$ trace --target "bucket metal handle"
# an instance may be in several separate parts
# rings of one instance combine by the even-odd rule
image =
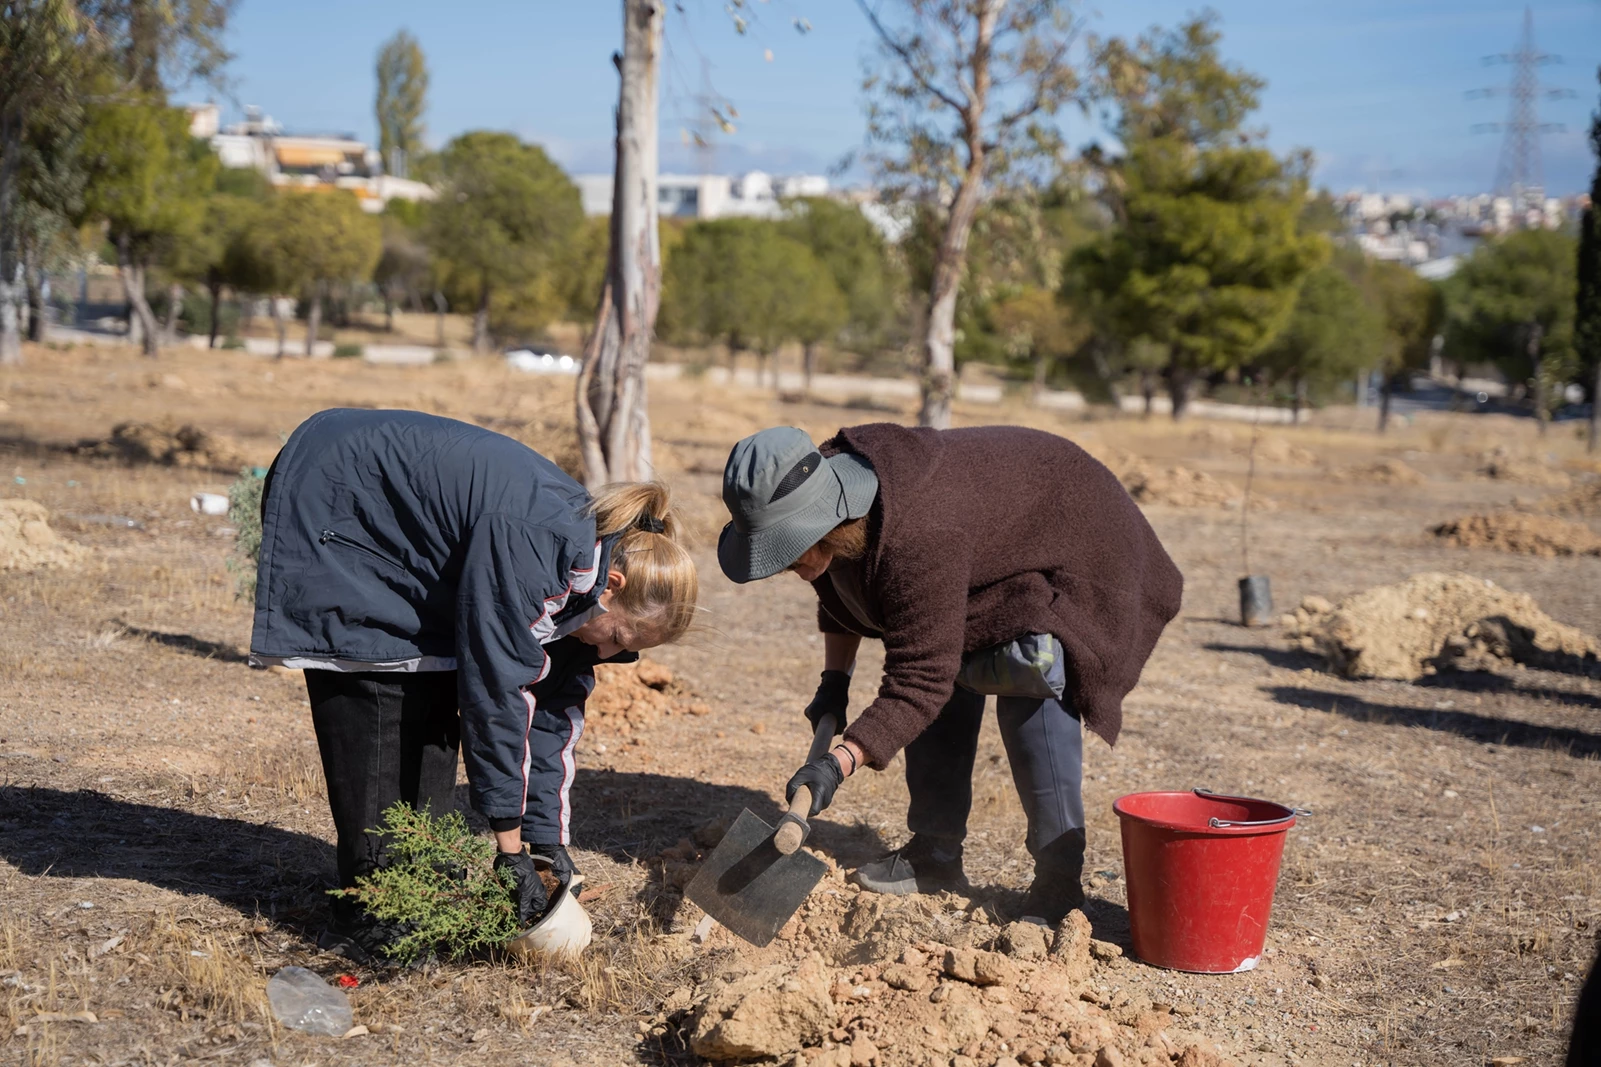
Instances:
[[[1253,821],[1240,821],[1226,820],[1215,817],[1209,818],[1208,825],[1212,828],[1244,828],[1276,825],[1291,817],[1305,817],[1313,814],[1311,810],[1297,807],[1289,807],[1291,815],[1274,819]],[[1220,794],[1202,787],[1195,787],[1192,792],[1199,797],[1208,799],[1250,802],[1258,799]]]

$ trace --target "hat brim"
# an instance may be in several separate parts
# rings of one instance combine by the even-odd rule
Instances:
[[[842,522],[866,516],[877,494],[878,482],[869,463],[853,453],[841,453],[824,461],[838,488],[821,493],[815,502],[781,522],[761,530],[742,533],[730,522],[722,529],[718,544],[718,561],[725,575],[738,585],[763,579],[786,570],[798,558]]]

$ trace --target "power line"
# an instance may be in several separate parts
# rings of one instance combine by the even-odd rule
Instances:
[[[1540,67],[1562,63],[1561,56],[1539,51],[1535,44],[1532,9],[1526,7],[1521,38],[1515,51],[1484,57],[1486,65],[1502,64],[1514,67],[1510,86],[1480,89],[1468,94],[1472,97],[1507,96],[1510,102],[1507,122],[1476,124],[1473,132],[1499,132],[1504,134],[1494,185],[1494,194],[1510,198],[1516,215],[1525,219],[1530,211],[1543,211],[1545,196],[1542,161],[1539,139],[1541,134],[1564,130],[1563,124],[1539,122],[1537,105],[1541,99],[1571,98],[1574,94],[1566,89],[1542,89],[1539,76]]]

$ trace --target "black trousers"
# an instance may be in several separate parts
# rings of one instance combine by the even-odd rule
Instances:
[[[455,671],[353,673],[310,668],[304,672],[337,840],[336,850],[340,887],[348,887],[384,863],[383,839],[370,831],[380,825],[383,811],[398,801],[439,814],[453,810],[460,735]]]
[[[997,718],[1014,781],[1027,818],[1027,848],[1037,862],[1049,861],[1055,874],[1076,878],[1082,867],[1085,841],[1082,789],[1082,725],[1072,707],[1057,701],[997,696]],[[972,801],[972,779],[985,700],[985,696],[957,687],[937,719],[906,748],[906,776],[910,797],[907,827],[914,833],[958,842],[965,838]]]

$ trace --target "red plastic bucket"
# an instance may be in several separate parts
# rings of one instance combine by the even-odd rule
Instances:
[[[1133,950],[1141,960],[1159,967],[1198,973],[1235,973],[1254,969],[1262,953],[1287,830],[1307,812],[1260,799],[1222,796],[1200,789],[1187,792],[1151,792],[1126,795],[1113,804],[1120,819]]]

